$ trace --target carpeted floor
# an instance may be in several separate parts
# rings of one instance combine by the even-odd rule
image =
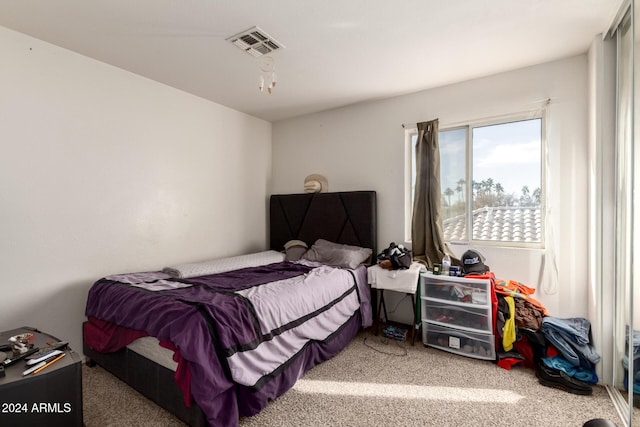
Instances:
[[[335,358],[312,369],[289,391],[269,405],[259,415],[239,420],[243,427],[261,426],[436,426],[441,427],[486,426],[579,427],[592,418],[607,418],[622,427],[605,387],[595,386],[592,396],[578,396],[540,385],[532,370],[519,368],[508,371],[500,368],[491,362],[466,358],[417,344],[413,347],[409,344],[386,340],[362,331],[346,349]],[[83,367],[84,418],[86,427],[129,426],[179,426],[183,424],[102,369]]]

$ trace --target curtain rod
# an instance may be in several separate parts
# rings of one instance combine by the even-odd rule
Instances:
[[[551,103],[552,99],[551,97],[547,98],[546,98],[531,102],[531,104],[544,104],[538,108],[543,108],[547,106]],[[407,123],[401,123],[401,127],[405,129],[408,127],[410,128],[417,127],[417,122],[411,122]],[[496,118],[486,118],[482,120],[491,120]],[[465,121],[464,123],[469,123],[469,121]],[[506,115],[509,116],[513,114],[511,114]],[[502,116],[497,116],[500,117],[504,117]]]

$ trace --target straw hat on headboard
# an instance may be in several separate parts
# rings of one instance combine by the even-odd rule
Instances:
[[[318,174],[311,174],[306,177],[304,181],[304,192],[307,193],[328,192],[328,183],[327,179],[323,176]]]

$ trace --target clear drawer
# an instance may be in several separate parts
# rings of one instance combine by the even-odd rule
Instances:
[[[426,298],[422,298],[422,304],[423,320],[442,326],[449,327],[458,327],[469,331],[492,332],[491,310],[489,306],[478,306],[471,304],[462,304],[451,302],[437,301]]]
[[[428,274],[422,274],[422,284],[421,288],[422,296],[444,300],[470,304],[491,306],[491,292],[493,291],[490,280],[486,279],[478,279],[438,275]]]
[[[469,332],[433,324],[429,322],[423,321],[422,325],[423,333],[423,344],[436,348],[457,354],[478,359],[495,360],[495,343],[493,334],[486,334]]]

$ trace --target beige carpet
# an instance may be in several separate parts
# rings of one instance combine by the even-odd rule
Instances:
[[[623,426],[604,387],[596,386],[592,396],[578,396],[540,385],[532,370],[520,368],[509,371],[500,368],[491,362],[466,358],[417,344],[413,347],[409,344],[386,340],[363,331],[342,353],[308,372],[292,389],[270,404],[258,415],[240,420],[240,426],[429,426],[492,426],[581,427],[588,419],[605,418]],[[87,427],[124,426],[178,426],[182,423],[100,368],[83,368],[84,419]]]

